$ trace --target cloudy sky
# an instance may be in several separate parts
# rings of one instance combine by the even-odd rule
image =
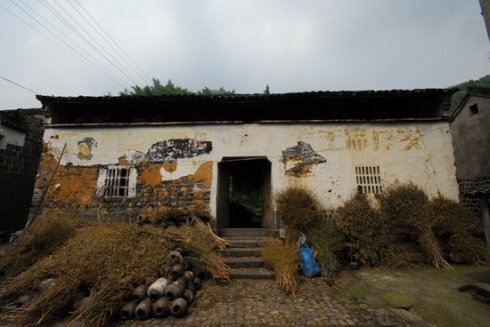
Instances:
[[[152,76],[164,82],[170,79],[176,84],[195,91],[204,87],[233,89],[239,93],[262,92],[268,83],[272,93],[319,90],[403,89],[446,87],[490,73],[490,47],[478,0],[139,0],[0,0],[0,77],[8,79],[41,94],[66,96],[118,94],[121,89],[137,84],[147,84]],[[33,93],[0,79],[0,109],[40,107]]]

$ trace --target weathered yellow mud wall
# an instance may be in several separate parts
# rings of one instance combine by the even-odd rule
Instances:
[[[271,163],[271,184],[274,193],[291,184],[299,184],[310,188],[327,208],[334,208],[340,205],[353,194],[357,188],[355,166],[379,166],[382,183],[386,186],[395,182],[411,182],[420,186],[431,196],[441,195],[458,200],[458,188],[455,177],[454,159],[448,125],[446,122],[422,123],[333,124],[269,125],[254,124],[232,125],[139,127],[127,128],[88,128],[82,129],[48,128],[45,133],[45,140],[49,145],[48,154],[58,158],[65,142],[67,150],[61,161],[62,171],[68,174],[52,184],[61,184],[58,191],[50,189],[52,199],[71,206],[72,201],[93,208],[100,204],[95,188],[99,167],[124,163],[135,167],[138,173],[135,198],[111,202],[112,208],[106,203],[108,214],[117,206],[129,208],[135,212],[146,207],[171,206],[190,206],[210,209],[212,215],[216,214],[218,163],[225,157],[265,156]],[[85,180],[77,186],[63,186],[69,183],[75,184],[81,176]],[[63,187],[78,195],[72,196],[62,192]]]

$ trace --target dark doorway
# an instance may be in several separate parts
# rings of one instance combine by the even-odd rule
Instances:
[[[218,182],[218,218],[219,228],[257,228],[268,227],[270,215],[270,174],[271,164],[265,157],[225,157],[218,165],[219,169]]]

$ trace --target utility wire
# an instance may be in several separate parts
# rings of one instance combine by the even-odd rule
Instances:
[[[65,0],[91,28],[96,32],[100,39],[104,41],[113,51],[120,58],[124,61],[124,67],[131,68],[131,74],[139,80],[145,81],[146,77],[140,73],[137,69],[135,69],[127,59],[119,53],[117,49],[108,41],[106,37],[100,33],[98,29],[93,25],[89,19],[87,19],[86,15],[77,8],[73,3],[68,0]],[[97,42],[101,47],[103,47],[106,52],[119,63],[119,65],[123,66],[120,61],[116,58],[105,48]],[[130,70],[125,70],[128,72]]]
[[[17,15],[4,6],[0,4],[0,7],[29,27],[53,43],[64,51],[73,56],[86,65],[92,68],[89,62],[88,62],[81,56],[75,51],[76,52],[71,52],[60,44],[44,33]],[[125,84],[121,83],[117,80],[115,80],[116,82],[120,84],[121,84],[124,88]],[[69,44],[68,47],[70,47]]]
[[[79,36],[79,37],[90,45],[91,45],[89,41],[74,27],[54,8],[45,0],[39,0],[41,4],[45,7],[57,18],[74,33]],[[121,84],[124,87],[129,84],[126,82],[122,81],[122,80],[119,76],[117,77],[120,82],[117,83]],[[116,74],[113,75],[117,76]],[[132,82],[129,83],[130,85]]]
[[[85,7],[77,0],[74,1],[85,11],[85,12],[91,19],[112,42],[120,51],[120,55],[121,54],[127,58],[132,64],[142,75],[146,80],[150,81],[152,80],[148,76],[131,58],[124,50],[111,36],[95,19]]]
[[[69,16],[73,22],[75,22],[78,27],[87,35],[88,35],[91,40],[103,51],[113,60],[117,62],[117,63],[120,67],[120,71],[125,74],[126,77],[133,81],[137,81],[138,77],[139,76],[135,75],[129,71],[127,69],[124,65],[121,65],[120,61],[99,42],[83,25],[79,22],[77,18],[72,15],[69,11],[65,9],[65,7],[56,0],[53,1]],[[136,80],[134,79],[136,76]]]
[[[110,59],[89,40],[81,33],[79,32],[79,36],[95,51],[100,55],[126,78],[131,84],[137,84],[131,76],[130,76]],[[60,4],[57,0],[53,0],[61,9],[63,11],[86,33],[89,37],[92,37],[92,35],[86,31],[86,29]]]
[[[22,88],[34,94],[40,94],[40,92],[37,92],[20,84],[8,79],[4,77],[0,76],[0,79],[4,80],[12,84]]]
[[[93,58],[90,60],[85,57],[87,53],[82,54],[70,44],[61,38],[49,28],[33,16],[22,7],[13,0],[9,0],[27,15],[38,24],[52,35],[66,46],[72,51],[71,53],[61,46],[56,42],[42,33],[36,28],[24,21],[19,17],[15,15],[4,7],[3,8],[11,14],[28,25],[39,33],[47,38],[53,42],[64,50],[73,55],[87,65],[93,69],[97,70],[102,73],[107,75],[114,80],[124,87],[126,84],[115,76],[109,73],[95,63],[93,62]],[[20,0],[25,6],[36,14],[44,20],[47,21],[46,19],[36,12],[28,5],[22,0]],[[58,30],[56,31],[62,35],[64,34],[48,21],[49,25]],[[68,38],[71,43],[78,45],[72,41]]]

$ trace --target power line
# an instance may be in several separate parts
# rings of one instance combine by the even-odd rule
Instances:
[[[91,19],[102,31],[112,42],[120,51],[120,55],[121,54],[127,58],[132,64],[142,75],[146,80],[151,81],[151,77],[150,79],[146,74],[131,58],[124,50],[110,35],[95,19],[85,7],[77,0],[75,0],[75,1],[86,13]]]
[[[144,83],[146,77],[141,74],[137,69],[134,69],[129,61],[118,52],[118,51],[99,31],[86,17],[73,3],[68,0],[65,0],[91,28],[96,32],[100,39],[104,41],[114,52],[119,57],[124,61],[124,67],[127,67],[131,69],[131,74],[138,79],[141,79]],[[102,45],[98,42],[97,42],[104,50],[122,66],[121,62],[116,58]],[[128,72],[130,70],[125,70]]]
[[[121,80],[116,76],[104,70],[98,63],[96,58],[95,58],[89,53],[79,45],[75,42],[62,31],[54,25],[47,19],[37,12],[23,0],[19,0],[24,6],[41,19],[46,23],[60,35],[67,39],[71,44],[69,44],[59,37],[45,26],[38,21],[12,0],[11,0],[17,7],[23,11],[39,24],[42,27],[47,30],[53,35],[67,46],[73,51],[84,58],[93,68],[106,75],[120,84],[124,87],[124,81]],[[77,47],[80,51],[80,52],[73,48],[71,45],[72,44]]]
[[[66,20],[65,20],[63,16],[58,13],[49,3],[43,1],[46,1],[44,0],[40,0],[40,3],[44,6],[56,17],[77,35],[83,39],[87,42],[88,42],[80,32],[75,28]],[[115,77],[120,85],[124,87],[127,87],[125,86],[129,84],[128,83],[122,80],[118,75],[114,74],[111,71],[110,75]],[[89,45],[91,45],[90,42]]]
[[[20,84],[13,81],[4,77],[0,76],[0,79],[2,79],[12,84],[22,88],[34,94],[40,94],[40,92],[37,92]]]
[[[111,60],[87,39],[83,34],[78,31],[76,27],[77,33],[89,46],[101,56],[110,64],[124,76],[133,84],[136,84],[132,78],[117,65]],[[61,9],[63,11],[90,37],[92,37],[90,33],[88,33],[82,25],[56,0],[53,0]]]
[[[0,4],[0,8],[4,9],[6,11],[11,15],[16,18],[29,27],[53,43],[64,51],[73,56],[86,65],[92,68],[90,62],[89,62],[75,50],[74,49],[70,51],[47,35],[34,26],[29,23],[20,17],[4,6]],[[72,47],[61,39],[60,39],[62,42],[68,46],[68,48],[72,48]],[[124,87],[126,85],[115,79],[116,82],[120,84]],[[51,35],[52,34],[59,39],[59,37],[58,37],[50,31]],[[112,76],[109,77],[113,78]]]

